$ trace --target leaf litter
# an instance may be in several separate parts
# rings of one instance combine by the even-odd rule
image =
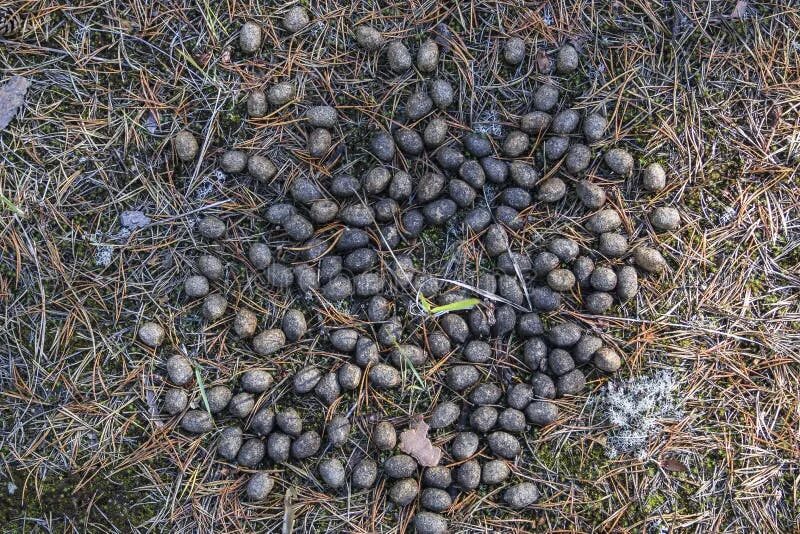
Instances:
[[[0,86],[0,130],[4,130],[13,119],[24,102],[25,96],[30,85],[30,81],[26,78],[21,76],[14,76]]]

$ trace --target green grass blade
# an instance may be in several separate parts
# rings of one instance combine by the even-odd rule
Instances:
[[[11,211],[18,215],[25,215],[25,212],[17,206],[9,199],[4,195],[0,192],[0,203]]]
[[[472,308],[480,303],[480,299],[474,298],[470,298],[461,300],[441,306],[437,306],[430,309],[429,313],[437,314],[455,311],[468,310]]]
[[[199,367],[195,367],[195,374],[196,378],[200,391],[201,397],[205,406],[205,407],[209,414],[211,414],[211,412],[206,393],[204,381],[203,381]]]
[[[215,9],[213,9],[208,0],[204,1],[204,2],[204,12],[205,18],[207,22],[212,35],[214,36],[215,42],[218,38],[217,33],[217,28],[222,25]]]
[[[192,56],[186,53],[180,48],[175,48],[175,51],[180,55],[196,69],[200,72],[205,76],[208,76],[205,70],[196,62]]]
[[[431,304],[425,296],[421,294],[419,294],[420,304],[423,309],[426,313],[431,313]]]
[[[408,367],[423,390],[425,390],[426,386],[424,381],[421,376],[416,369],[411,360],[405,357],[404,356],[401,363],[403,368]],[[396,341],[394,341],[393,344],[396,349],[400,347],[400,344]]]
[[[410,369],[416,380],[424,391],[426,388],[425,383],[421,376],[418,372],[413,364],[408,358],[404,358],[404,364]]]

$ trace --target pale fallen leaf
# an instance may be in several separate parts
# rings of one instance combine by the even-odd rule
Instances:
[[[549,73],[551,69],[551,61],[544,50],[539,49],[536,53],[535,59],[538,70],[543,73]]]
[[[748,15],[749,7],[749,0],[738,0],[733,10],[730,15],[730,17],[736,19],[740,18],[744,18]]]
[[[120,215],[120,222],[121,226],[129,230],[133,230],[146,227],[151,221],[151,219],[141,211],[135,210],[125,210]]]
[[[294,531],[295,507],[292,501],[293,501],[296,496],[296,491],[294,487],[290,487],[286,492],[284,496],[284,513],[282,527],[282,534],[290,534]]]
[[[31,82],[26,78],[19,76],[14,76],[9,80],[0,86],[0,130],[6,129],[6,127],[16,115],[18,110],[24,102],[24,98]]]
[[[148,110],[145,117],[145,126],[151,134],[155,134],[158,128],[158,121],[153,111],[152,110]]]
[[[421,466],[430,467],[434,467],[438,465],[442,455],[442,450],[434,445],[427,436],[429,425],[424,422],[421,417],[418,417],[410,423],[409,428],[401,433],[399,446],[400,450],[414,457]]]

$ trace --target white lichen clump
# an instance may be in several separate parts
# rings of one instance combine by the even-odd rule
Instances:
[[[474,130],[478,133],[482,133],[488,135],[496,137],[504,137],[504,131],[501,122],[499,113],[496,108],[490,108],[490,109],[483,111],[473,125]]]
[[[598,411],[613,428],[606,442],[606,453],[613,458],[623,454],[631,454],[641,459],[645,459],[648,442],[660,432],[663,420],[679,417],[682,411],[676,392],[677,386],[674,378],[670,372],[664,371],[651,376],[642,376],[619,382],[609,382],[604,389],[598,401]]]
[[[95,261],[96,265],[104,267],[108,267],[112,263],[113,259],[113,250],[110,246],[104,245],[96,245],[95,257]]]
[[[204,177],[198,187],[195,193],[196,200],[203,200],[217,188],[225,184],[227,176],[223,171],[216,169],[209,175]]]
[[[89,237],[90,244],[95,248],[94,261],[97,266],[107,267],[113,262],[113,250],[112,246],[105,242],[103,234],[100,232],[96,232]]]

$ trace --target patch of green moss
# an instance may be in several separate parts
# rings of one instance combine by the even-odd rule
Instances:
[[[425,248],[426,255],[430,258],[440,258],[444,251],[446,246],[446,239],[445,230],[439,227],[432,226],[425,229],[420,235],[420,240]]]
[[[4,487],[0,494],[0,521],[4,533],[36,532],[37,520],[47,516],[52,524],[59,524],[63,518],[77,525],[103,525],[111,530],[130,532],[152,519],[156,514],[155,506],[141,502],[139,488],[147,482],[131,468],[113,474],[107,478],[98,476],[85,485],[79,487],[82,478],[73,474],[61,476],[53,473],[36,485],[40,492],[38,496],[30,478],[22,471],[12,470],[10,483],[17,489],[11,494]]]

